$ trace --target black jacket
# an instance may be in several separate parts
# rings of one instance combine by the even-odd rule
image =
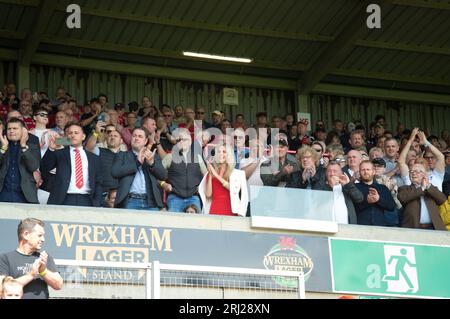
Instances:
[[[120,152],[116,154],[112,167],[112,177],[119,179],[119,185],[114,206],[120,208],[124,208],[127,203],[130,190],[135,176],[139,166],[141,165],[132,150],[125,152]],[[167,172],[162,165],[159,155],[155,153],[155,160],[153,166],[149,166],[145,160],[142,168],[145,176],[147,195],[152,195],[155,200],[158,207],[162,208],[163,206],[161,189],[158,184],[158,180],[167,180]]]
[[[56,168],[56,174],[50,189],[50,194],[48,204],[59,205],[63,204],[65,198],[71,181],[71,164],[70,147],[65,147],[64,149],[53,151],[48,150],[45,154],[41,161],[41,172],[44,180],[49,177],[50,171]],[[94,207],[100,207],[102,203],[102,197],[101,172],[100,168],[99,157],[91,153],[86,151],[86,155],[88,160],[89,185],[92,193],[90,194]]]

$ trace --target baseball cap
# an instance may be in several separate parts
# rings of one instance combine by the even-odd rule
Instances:
[[[386,167],[386,163],[384,159],[382,158],[374,158],[372,161],[373,164],[376,165],[380,165],[384,167]]]

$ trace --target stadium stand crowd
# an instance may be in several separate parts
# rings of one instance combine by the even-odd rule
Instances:
[[[13,82],[5,85],[0,93],[1,144],[0,155],[0,201],[7,202],[137,209],[137,210],[199,213],[238,216],[251,216],[249,201],[250,185],[307,189],[333,192],[333,212],[337,223],[417,228],[443,230],[450,229],[450,135],[448,130],[442,131],[440,136],[429,135],[427,129],[407,128],[399,122],[395,132],[386,130],[384,116],[379,114],[367,128],[360,122],[345,123],[337,118],[330,129],[320,120],[315,121],[312,134],[308,135],[308,122],[304,120],[296,122],[293,113],[269,118],[265,112],[256,113],[255,124],[249,124],[243,114],[237,114],[234,120],[227,119],[220,110],[213,111],[210,118],[202,106],[193,107],[177,105],[173,107],[166,104],[156,107],[146,95],[140,102],[110,104],[106,95],[100,94],[81,107],[62,86],[58,88],[54,98],[44,92],[33,93],[30,89],[23,89],[19,95]]]

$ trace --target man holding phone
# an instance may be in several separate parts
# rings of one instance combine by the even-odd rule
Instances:
[[[70,124],[67,129],[67,135],[72,145],[59,150],[55,150],[57,147],[54,141],[50,141],[48,150],[41,161],[41,171],[45,179],[54,168],[56,168],[56,175],[51,186],[48,204],[59,205],[82,206],[89,206],[100,207],[102,203],[101,170],[98,156],[84,150],[82,144],[85,138],[82,127],[78,124]]]
[[[395,203],[389,190],[386,186],[377,183],[374,177],[375,173],[374,164],[369,161],[362,161],[359,168],[360,178],[360,183],[355,184],[358,190],[363,194],[364,200],[361,202],[355,204],[358,224],[363,225],[386,226],[384,215],[384,211],[392,211],[395,207]]]

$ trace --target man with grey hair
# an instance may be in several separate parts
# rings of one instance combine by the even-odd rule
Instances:
[[[24,286],[23,290],[24,292],[23,299],[49,299],[48,285],[56,290],[61,290],[63,283],[63,279],[57,271],[53,258],[44,251],[41,250],[45,240],[44,222],[38,219],[32,218],[28,218],[21,221],[18,226],[18,236],[19,244],[17,250],[0,255],[0,275],[11,276]]]

